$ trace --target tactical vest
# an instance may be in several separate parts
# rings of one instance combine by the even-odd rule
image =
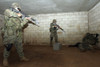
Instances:
[[[57,26],[53,23],[51,23],[50,26],[50,31],[51,33],[55,33],[56,35],[58,28],[53,26]]]
[[[19,18],[15,17],[10,17],[7,19],[5,19],[4,32],[4,37],[17,36],[18,35],[18,31],[22,30],[21,29],[21,20],[20,22]]]

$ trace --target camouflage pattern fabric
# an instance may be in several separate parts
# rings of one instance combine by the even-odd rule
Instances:
[[[93,46],[94,44],[95,46],[97,42],[98,44],[98,36],[95,35],[97,34],[93,34],[87,33],[83,39],[81,44],[79,45],[79,49],[83,51],[89,50],[93,50],[94,49]]]
[[[52,42],[55,37],[55,42],[57,43],[58,42],[58,38],[57,31],[58,30],[56,26],[55,28],[55,23],[51,23],[50,26],[50,45],[52,45]]]
[[[16,48],[19,55],[19,57],[23,57],[24,56],[22,44],[22,35],[23,37],[22,33],[23,35],[22,29],[24,25],[29,21],[25,19],[23,20],[19,17],[15,16],[15,13],[11,12],[11,16],[6,16],[5,14],[5,24],[3,29],[2,27],[3,37],[3,42],[5,46],[10,45],[8,44],[13,44]],[[8,58],[8,57],[10,53],[10,51],[7,51],[6,47],[4,50],[4,58]],[[16,15],[17,15],[17,14],[16,13]]]

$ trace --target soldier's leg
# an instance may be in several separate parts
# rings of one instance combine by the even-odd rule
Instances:
[[[3,65],[6,66],[8,66],[8,58],[10,54],[10,49],[11,51],[12,44],[7,44],[4,49],[3,57],[4,57],[3,61]]]
[[[78,45],[78,48],[81,49],[79,50],[83,52],[86,51],[84,47],[84,44],[82,43]]]
[[[7,48],[4,49],[3,58],[4,56],[3,62],[3,66],[8,66],[8,59],[10,52],[5,49]]]
[[[92,50],[90,51],[95,52],[95,50],[94,46],[89,44],[88,46],[88,50]]]
[[[6,48],[5,46],[3,55],[4,59],[7,59],[9,57],[10,51],[7,51]]]
[[[53,37],[51,33],[50,38],[50,46],[54,45],[53,44]]]
[[[7,44],[6,46],[5,44],[4,55],[3,53],[4,58],[8,58],[10,53],[11,47],[12,49],[12,44]]]
[[[88,49],[88,43],[87,42],[83,42],[82,45],[82,46],[84,49],[84,51],[87,51]]]
[[[55,38],[55,43],[58,43],[58,35],[56,33]]]
[[[18,41],[16,41],[15,45],[17,52],[18,53],[21,60],[22,61],[28,61],[28,60],[24,55],[22,42]]]
[[[18,53],[20,58],[22,58],[24,55],[22,42],[20,42],[16,41],[14,45],[15,45],[17,52]]]

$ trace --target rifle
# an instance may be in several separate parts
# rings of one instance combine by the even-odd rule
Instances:
[[[19,10],[14,9],[16,8],[11,8],[11,10],[17,13],[20,13],[22,15],[22,19],[24,19],[26,17],[31,17],[27,15],[22,12],[21,9],[17,8]],[[31,18],[29,19],[27,19],[35,25],[39,27],[38,23],[35,19]]]
[[[54,23],[54,26],[56,26],[64,32],[65,32],[64,29],[61,28],[58,24]]]
[[[58,24],[57,27],[63,31],[64,32],[65,32],[64,29],[62,29]]]

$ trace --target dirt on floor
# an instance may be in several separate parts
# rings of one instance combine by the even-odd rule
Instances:
[[[11,51],[11,53],[9,59],[9,67],[100,67],[100,50],[90,51],[84,52],[80,52],[77,48],[73,47],[71,47],[63,46],[61,50],[57,51],[54,51],[52,47],[48,46],[31,46],[25,45],[24,48],[24,52],[26,57],[30,59],[28,62],[21,62],[15,48],[13,47]],[[2,66],[3,56],[3,47],[0,47],[0,67],[4,67]]]

